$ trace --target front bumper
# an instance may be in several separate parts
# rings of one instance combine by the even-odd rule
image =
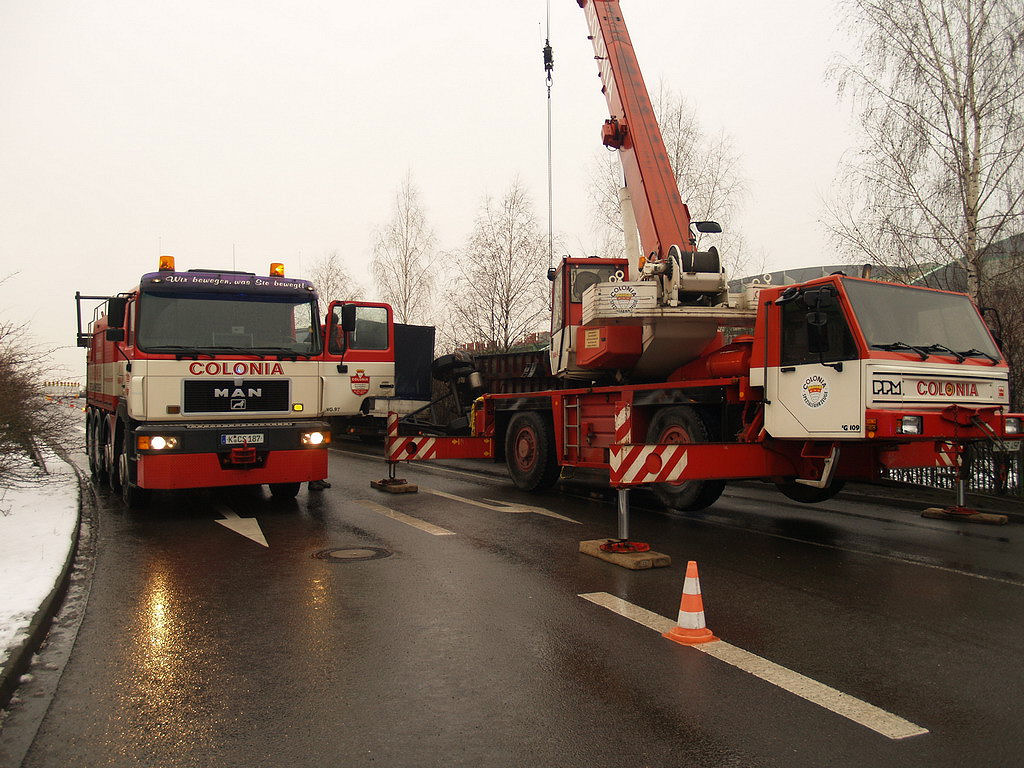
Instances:
[[[328,424],[318,421],[151,424],[142,425],[134,431],[132,438],[158,435],[177,440],[174,449],[135,450],[137,484],[141,487],[149,489],[177,489],[298,482],[321,480],[327,477],[327,442],[317,445],[303,445],[302,435],[315,430],[329,435]],[[264,441],[253,445],[225,443],[222,437],[260,434]]]
[[[1012,440],[1022,439],[1020,434],[1006,432],[1005,423],[1008,418],[1024,418],[1022,414],[1006,413],[1003,406],[948,406],[940,411],[928,410],[894,410],[868,409],[865,413],[866,436],[870,439],[883,440],[894,439],[902,441],[930,441],[939,440],[962,441],[988,440],[994,438]],[[903,416],[916,416],[922,420],[919,434],[906,434],[900,428]]]

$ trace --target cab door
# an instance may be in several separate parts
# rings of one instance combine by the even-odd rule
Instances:
[[[776,330],[766,342],[775,347],[779,364],[766,369],[766,391],[765,428],[773,437],[784,438],[823,439],[863,436],[864,408],[862,378],[862,361],[835,285],[827,284],[808,287],[770,308],[771,326]]]
[[[325,416],[340,416],[355,415],[363,411],[363,404],[368,398],[393,396],[395,380],[394,345],[394,328],[391,308],[388,304],[361,302],[332,302],[328,309],[325,325],[324,353],[321,365],[321,376],[323,384],[323,412]]]

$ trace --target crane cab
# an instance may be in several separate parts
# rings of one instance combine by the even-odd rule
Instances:
[[[586,338],[586,330],[597,331],[597,329],[583,329],[583,296],[586,290],[592,286],[618,279],[628,279],[629,264],[627,259],[587,258],[564,257],[558,266],[550,269],[547,275],[552,282],[551,306],[552,306],[550,359],[551,369],[555,376],[593,380],[596,370],[619,367],[614,365],[594,364],[593,356],[588,357],[585,352],[580,360],[578,337]]]

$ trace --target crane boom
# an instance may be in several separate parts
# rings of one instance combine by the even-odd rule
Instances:
[[[663,260],[673,244],[683,251],[695,251],[690,231],[690,214],[679,193],[661,133],[620,8],[619,0],[576,0],[584,10],[599,67],[599,74],[611,116],[602,127],[603,145],[619,150],[627,187],[630,193],[643,252],[649,262]]]

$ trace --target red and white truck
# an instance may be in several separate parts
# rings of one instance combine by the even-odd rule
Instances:
[[[680,197],[617,0],[576,0],[585,11],[611,116],[602,127],[603,144],[619,151],[626,181],[623,210],[627,234],[637,229],[641,248],[633,266],[628,259],[565,258],[552,270],[551,370],[562,386],[542,391],[484,395],[473,404],[470,437],[404,433],[396,417],[390,426],[388,461],[454,458],[504,458],[515,485],[531,491],[554,484],[565,467],[605,469],[619,491],[646,484],[671,508],[693,511],[715,503],[728,479],[772,480],[786,496],[807,503],[831,498],[847,479],[876,479],[883,468],[955,466],[964,446],[972,441],[1018,439],[1022,415],[1009,413],[1008,365],[973,302],[965,295],[835,275],[788,287],[761,285],[730,295],[716,250],[699,251],[691,228],[710,233],[721,230],[714,222],[693,222]]]
[[[327,477],[327,446],[332,437],[327,418],[358,415],[369,401],[393,396],[395,381],[395,331],[389,305],[376,303],[332,303],[321,323],[316,292],[311,282],[284,277],[283,265],[273,264],[268,276],[221,270],[175,271],[172,257],[161,257],[158,271],[143,275],[136,287],[114,296],[76,295],[78,314],[78,345],[88,350],[86,440],[90,469],[96,477],[106,479],[130,506],[142,506],[151,490],[268,484],[274,497],[294,498],[302,482],[321,480]],[[82,327],[82,301],[98,301],[86,331]]]

